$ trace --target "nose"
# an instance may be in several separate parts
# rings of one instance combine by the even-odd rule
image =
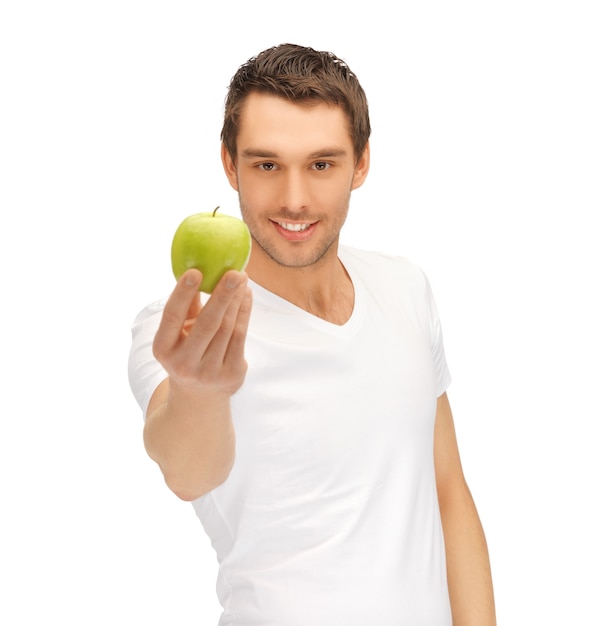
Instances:
[[[302,172],[290,170],[282,177],[282,184],[280,192],[280,208],[295,213],[301,212],[309,208],[309,202],[310,192],[308,183],[305,179]]]

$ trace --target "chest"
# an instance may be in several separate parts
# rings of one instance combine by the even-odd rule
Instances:
[[[409,319],[387,319],[376,314],[364,321],[360,329],[349,335],[332,334],[301,326],[282,335],[282,328],[260,333],[251,331],[247,342],[246,355],[249,367],[245,383],[233,399],[233,411],[237,436],[237,460],[266,472],[290,470],[291,476],[320,476],[362,471],[357,464],[357,458],[372,466],[379,463],[385,449],[415,454],[416,449],[431,450],[435,407],[434,372],[429,341],[420,325]]]

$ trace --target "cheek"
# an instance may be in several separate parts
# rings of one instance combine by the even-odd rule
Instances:
[[[244,197],[246,202],[252,204],[259,199],[268,197],[270,194],[271,185],[265,183],[267,181],[260,181],[256,180],[257,177],[247,173],[240,173],[238,177],[238,190],[241,197]]]
[[[262,209],[270,205],[270,199],[264,190],[258,189],[243,185],[239,187],[239,203],[246,208],[249,212],[256,213]]]
[[[352,180],[346,176],[344,180],[339,180],[337,184],[323,190],[322,197],[323,199],[328,201],[330,205],[339,207],[347,205],[349,202],[350,196],[352,189]]]

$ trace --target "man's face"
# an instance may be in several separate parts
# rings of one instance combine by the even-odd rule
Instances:
[[[288,267],[306,267],[316,263],[334,248],[347,215],[351,191],[362,184],[367,174],[369,162],[368,151],[356,162],[346,116],[341,108],[325,104],[299,105],[271,95],[251,93],[243,106],[237,143],[237,162],[233,162],[226,150],[222,149],[225,170],[232,187],[239,192],[241,212],[254,240],[253,254],[265,255],[280,265]]]

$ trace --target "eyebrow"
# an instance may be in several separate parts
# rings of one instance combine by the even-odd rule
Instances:
[[[311,159],[322,158],[329,158],[342,157],[347,155],[347,151],[341,148],[335,147],[326,147],[312,153],[307,156]],[[262,149],[248,148],[241,151],[241,157],[246,158],[278,158],[278,153],[271,151]]]

